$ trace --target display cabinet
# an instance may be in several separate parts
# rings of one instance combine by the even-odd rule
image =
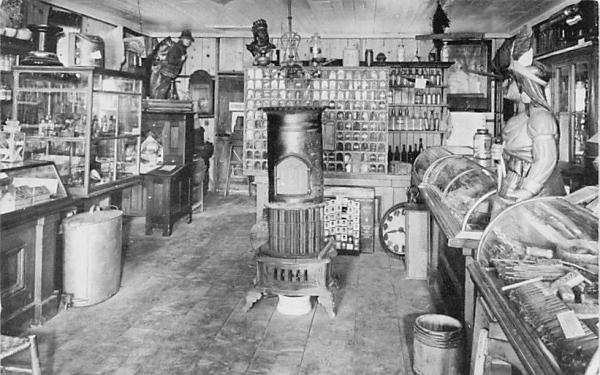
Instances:
[[[566,51],[558,51],[538,56],[538,60],[550,67],[553,77],[547,87],[546,92],[559,126],[559,160],[568,162],[567,173],[571,175],[575,172],[579,177],[579,184],[593,185],[598,183],[598,175],[592,161],[598,156],[598,144],[587,141],[598,132],[598,43],[589,41],[581,45],[573,47]],[[578,188],[577,184],[571,188]]]
[[[140,158],[140,172],[145,173],[163,164],[171,164],[182,165],[192,162],[194,150],[194,138],[193,134],[194,126],[194,113],[185,109],[181,109],[164,105],[160,109],[144,100],[142,116],[142,134],[143,140],[141,145]]]
[[[267,153],[266,114],[259,108],[269,106],[333,106],[323,112],[324,171],[330,174],[387,174],[388,118],[388,98],[389,72],[387,68],[372,68],[323,67],[310,79],[284,79],[278,67],[253,67],[246,70],[244,79],[245,89],[244,172],[249,175],[266,175],[267,165]]]
[[[33,49],[33,44],[29,41],[14,38],[10,38],[0,34],[0,44],[1,48],[0,59],[0,124],[2,124],[8,119],[12,119],[12,100],[13,94],[12,90],[13,86],[12,67],[17,66],[20,60],[25,54]]]
[[[18,163],[0,163],[0,212],[4,221],[17,213],[30,208],[38,208],[48,203],[68,199],[69,195],[64,186],[53,163],[49,162],[22,162]]]
[[[13,119],[20,121],[21,129],[26,135],[25,157],[29,159],[53,161],[69,192],[76,196],[88,196],[93,193],[110,189],[133,180],[139,173],[139,156],[140,144],[142,79],[136,75],[90,67],[13,67],[14,85]]]
[[[510,365],[523,373],[536,374],[584,374],[598,346],[598,219],[591,212],[560,197],[542,197],[521,202],[507,208],[491,221],[483,234],[476,255],[476,262],[467,267],[481,297],[477,307],[474,337],[481,336],[483,340],[473,340],[473,353],[479,353],[477,341],[486,345],[487,334],[481,334],[486,327],[480,323],[483,309],[498,323],[516,358]],[[488,348],[489,355],[499,354]]]
[[[0,164],[0,253],[0,264],[2,304],[2,332],[18,332],[32,322],[38,324],[57,312],[57,279],[55,263],[59,254],[56,248],[60,221],[66,213],[74,209],[74,204],[65,188],[53,163],[49,162],[20,162],[22,163]]]
[[[416,158],[413,168],[413,183],[418,183],[419,189],[422,194],[428,201],[430,209],[437,211],[438,220],[449,238],[471,238],[470,232],[481,232],[490,220],[491,206],[490,198],[496,191],[497,185],[495,173],[477,163],[476,159],[466,155],[454,154],[451,148],[434,147],[427,150]],[[468,148],[456,148],[454,152],[468,151]]]
[[[413,186],[417,186],[421,183],[426,172],[434,162],[443,157],[453,155],[473,155],[473,149],[469,147],[455,146],[444,146],[442,147],[431,147],[426,149],[417,156],[412,166],[411,175],[411,183]]]
[[[447,110],[446,70],[454,63],[450,62],[400,62],[390,66],[389,82],[390,90],[389,127],[389,144],[395,161],[400,154],[400,161],[412,163],[419,152],[428,147],[441,145],[446,127]]]
[[[452,230],[459,238],[464,232],[482,231],[489,222],[491,211],[490,197],[495,194],[497,185],[495,174],[478,164],[473,158],[460,155],[451,155],[436,160],[425,173],[422,183],[420,187],[426,197],[428,197],[432,204],[441,204],[440,209],[452,217],[447,217],[447,224],[453,227],[458,226]]]

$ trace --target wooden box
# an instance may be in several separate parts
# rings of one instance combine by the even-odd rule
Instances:
[[[165,165],[147,173],[144,177],[144,183],[147,191],[146,204],[146,216],[145,231],[147,235],[151,234],[154,228],[159,228],[163,230],[163,236],[169,236],[171,235],[174,222],[183,216],[187,216],[187,222],[191,224],[192,216],[192,196],[193,164],[180,165],[182,166],[169,165]]]

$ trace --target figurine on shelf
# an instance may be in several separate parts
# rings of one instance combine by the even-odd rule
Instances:
[[[514,39],[508,39],[498,51],[493,63],[494,72],[505,77],[505,97],[518,105],[518,113],[508,120],[502,130],[503,143],[494,145],[492,149],[493,159],[497,161],[500,178],[498,196],[500,209],[510,204],[538,196],[551,196],[566,195],[560,173],[557,167],[558,155],[558,129],[556,121],[544,93],[544,89],[550,77],[546,68],[543,64],[533,60],[533,51],[531,47],[531,32],[524,27]]]
[[[187,56],[187,48],[191,45],[194,40],[189,30],[183,30],[178,42],[174,43],[170,37],[166,38],[158,44],[153,53],[150,80],[150,97],[156,99],[163,99],[178,98],[174,88],[173,82],[180,73]]]
[[[252,30],[254,39],[251,43],[246,45],[247,50],[251,52],[257,65],[264,66],[268,65],[271,61],[269,56],[271,50],[276,48],[276,46],[270,42],[268,33],[267,24],[264,19],[259,19],[253,22]]]

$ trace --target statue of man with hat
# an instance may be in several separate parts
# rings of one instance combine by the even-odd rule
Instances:
[[[168,38],[162,41],[157,48],[155,54],[155,60],[158,64],[154,64],[151,75],[150,86],[150,97],[158,99],[178,98],[173,83],[176,78],[181,72],[184,63],[187,57],[187,48],[191,45],[194,40],[190,30],[182,30],[178,43],[174,43]],[[173,92],[170,91],[173,87]]]

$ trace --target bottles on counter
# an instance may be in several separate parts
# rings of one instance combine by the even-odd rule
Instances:
[[[412,144],[404,144],[393,146],[388,146],[388,163],[396,162],[413,163],[421,152],[423,152],[425,148],[423,143],[423,139],[419,137],[419,142]],[[392,152],[393,147],[395,151]]]

